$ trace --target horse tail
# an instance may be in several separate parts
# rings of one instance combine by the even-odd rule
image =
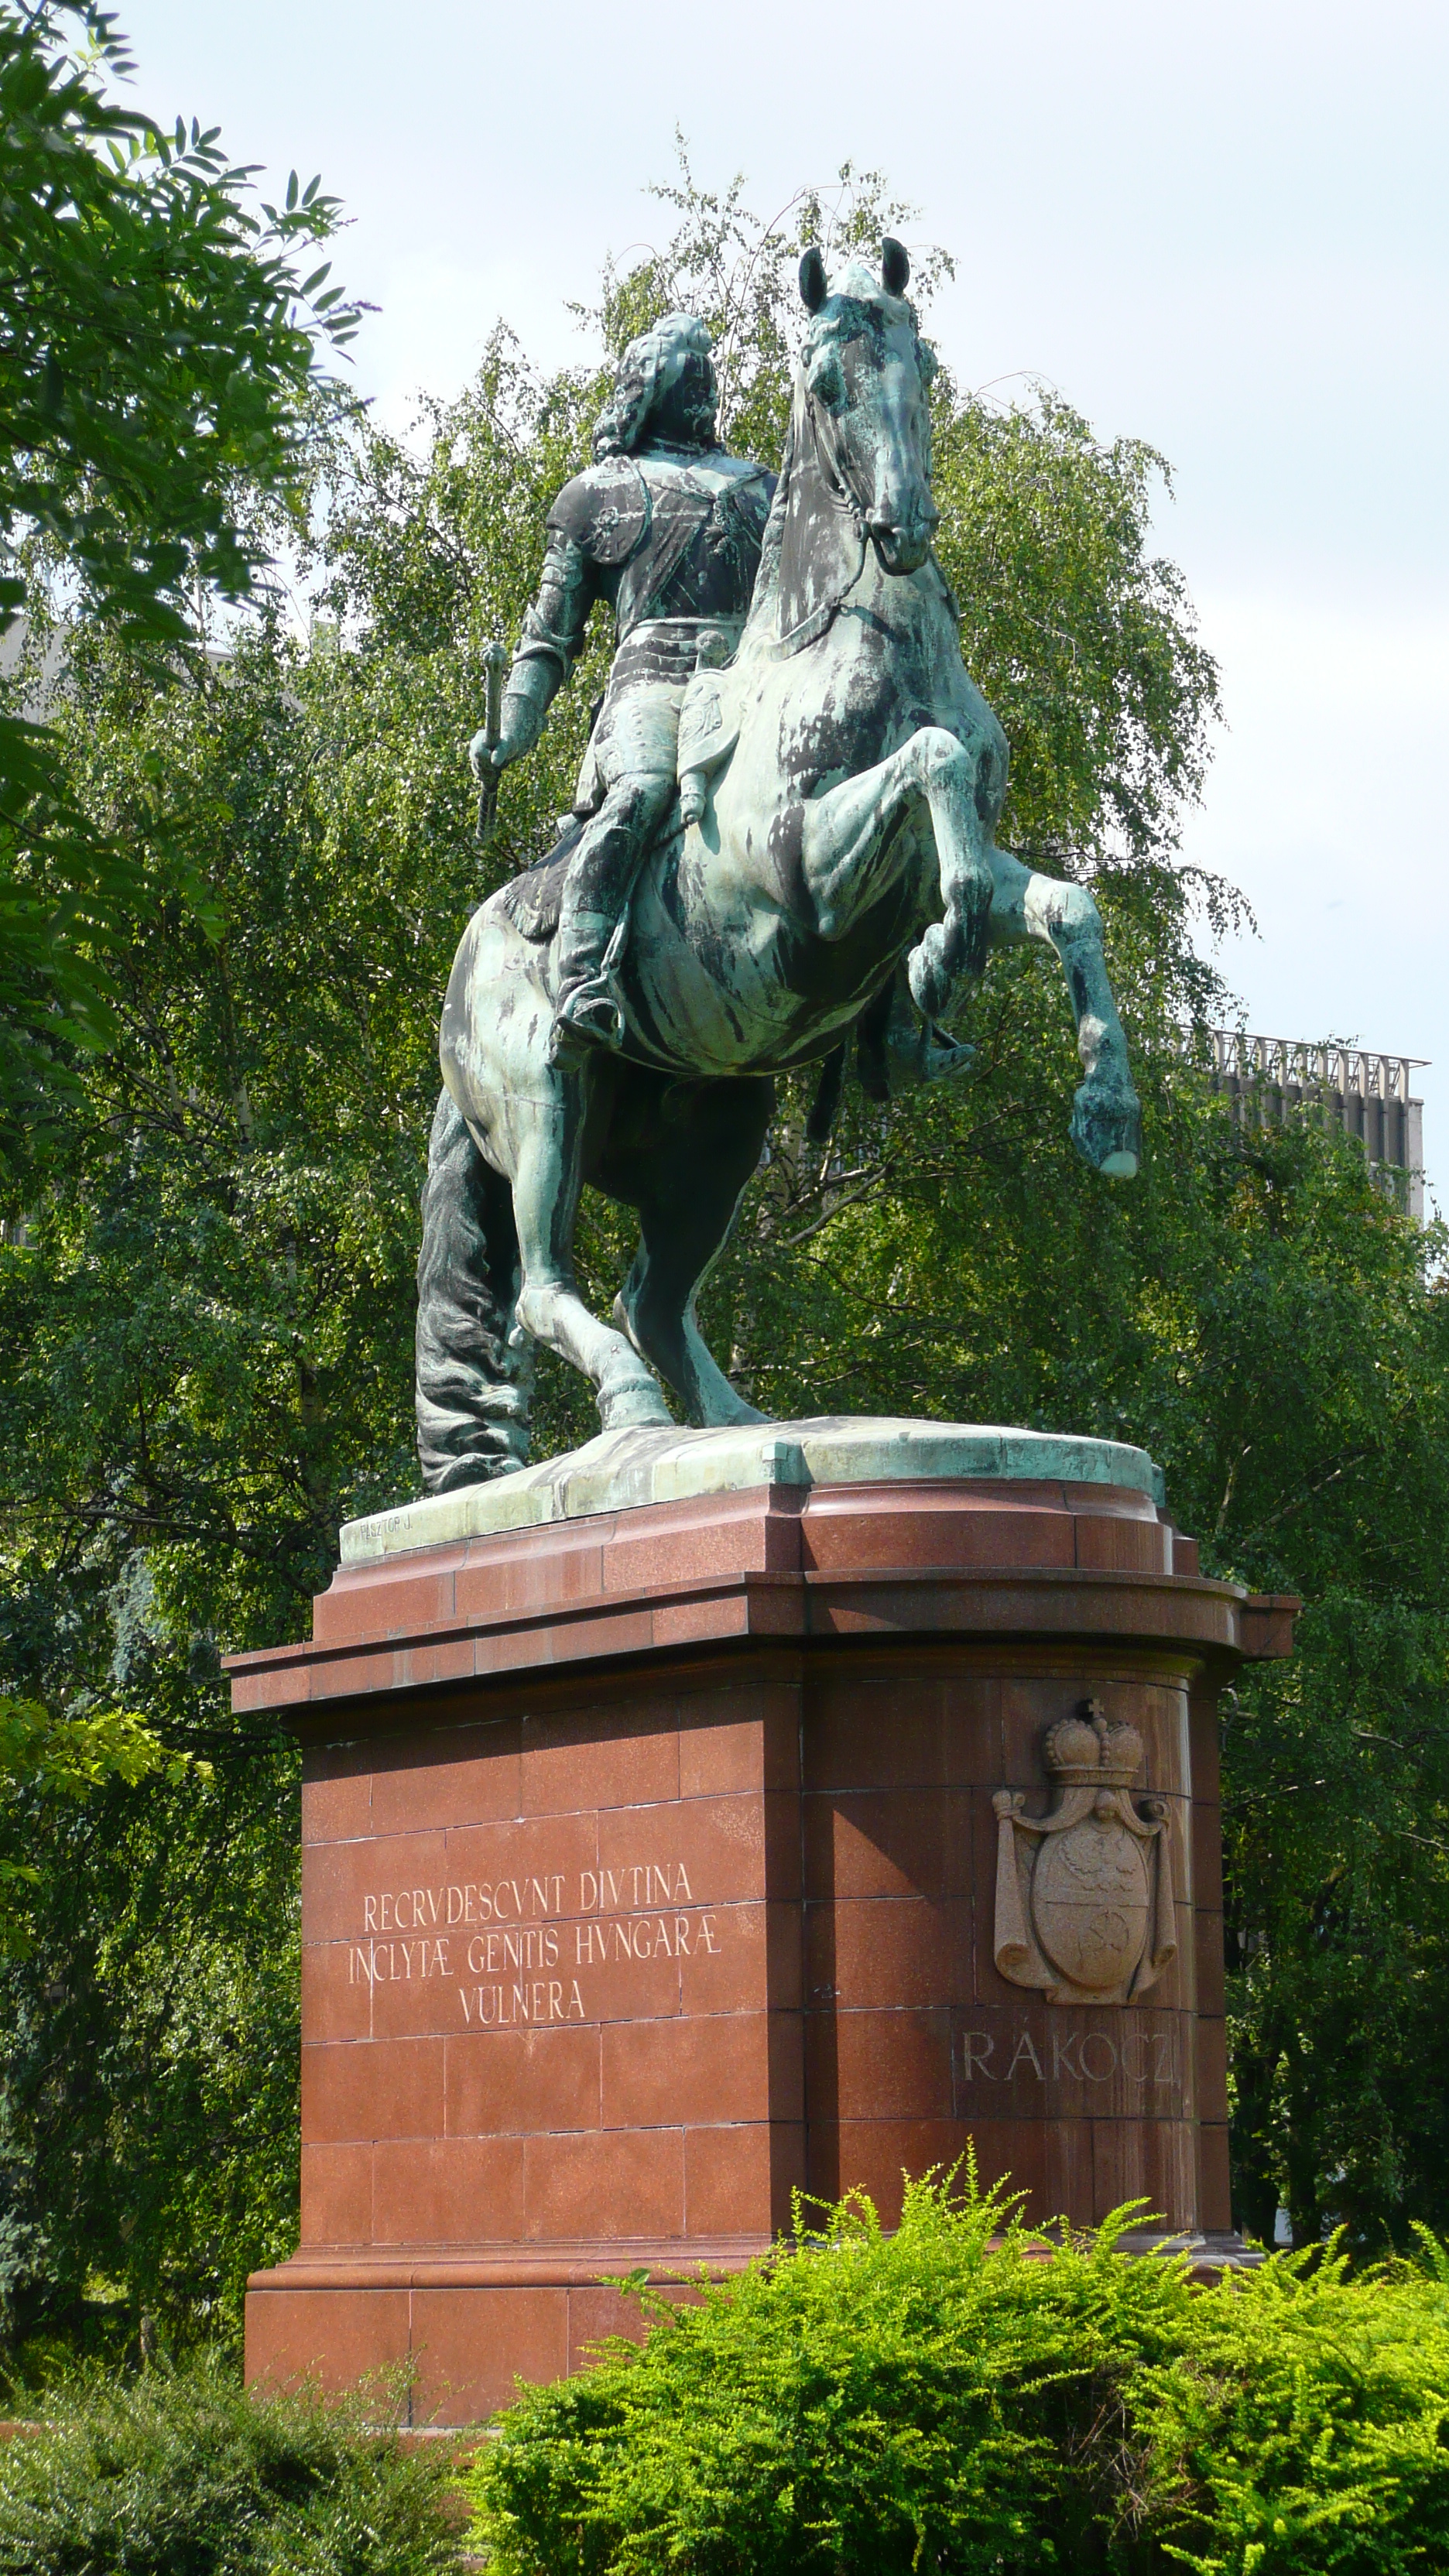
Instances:
[[[529,1438],[529,1353],[522,1337],[511,1332],[520,1282],[519,1251],[509,1184],[487,1164],[449,1092],[444,1088],[433,1123],[422,1207],[423,1233],[417,1273],[416,1378],[417,1437],[424,1489],[436,1494],[490,1479],[526,1463]]]

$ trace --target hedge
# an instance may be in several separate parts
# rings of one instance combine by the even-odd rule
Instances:
[[[0,2576],[192,2576],[430,2576],[459,2565],[454,2452],[447,2442],[411,2445],[385,2418],[390,2408],[377,2394],[339,2406],[308,2396],[243,2392],[219,2365],[202,2362],[180,2371],[153,2367],[130,2377],[84,2375],[45,2392],[43,2421],[0,2442]]]
[[[1353,2273],[1335,2245],[1194,2286],[1186,2260],[1131,2257],[1118,2244],[1141,2207],[1121,2210],[1090,2238],[1032,2233],[1001,2188],[979,2192],[970,2173],[961,2196],[934,2178],[908,2185],[899,2231],[887,2235],[868,2199],[853,2195],[812,2225],[798,2209],[793,2243],[723,2285],[700,2279],[693,2304],[678,2306],[634,2283],[652,2327],[641,2347],[619,2338],[600,2348],[599,2365],[550,2388],[523,2391],[470,2472],[475,2537],[501,2576],[943,2576],[1191,2570],[1202,2576],[1449,2569],[1449,2262],[1426,2234],[1422,2260]]]

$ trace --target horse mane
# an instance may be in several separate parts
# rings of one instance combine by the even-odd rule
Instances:
[[[797,375],[778,477],[762,540],[760,558],[750,603],[738,651],[743,652],[750,642],[757,639],[759,630],[774,621],[777,606],[785,516],[796,458],[803,383]]]

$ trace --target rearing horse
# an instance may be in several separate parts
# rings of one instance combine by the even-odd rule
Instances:
[[[1084,1068],[1071,1130],[1088,1163],[1116,1178],[1138,1170],[1141,1125],[1093,899],[1083,888],[1035,873],[993,841],[1008,779],[1005,735],[961,663],[956,606],[933,554],[928,384],[935,365],[906,300],[907,254],[887,241],[880,278],[853,264],[832,292],[817,252],[800,265],[808,322],[788,442],[750,614],[732,666],[695,678],[680,723],[697,822],[674,816],[643,866],[612,976],[626,1031],[623,1049],[567,1071],[547,1062],[554,1003],[547,864],[520,883],[540,890],[532,911],[507,887],[479,908],[460,943],[444,1007],[439,1053],[446,1087],[434,1122],[419,1269],[418,1419],[425,1484],[441,1491],[509,1470],[527,1457],[527,1338],[548,1345],[591,1378],[605,1429],[670,1422],[656,1371],[698,1425],[759,1420],[715,1363],[696,1326],[693,1301],[758,1161],[782,1071],[838,1055],[853,1026],[882,1074],[890,1037],[901,1062],[904,971],[927,1034],[913,1041],[918,1071],[961,1055],[931,1030],[993,945],[1037,941],[1064,965]],[[585,1181],[638,1210],[641,1242],[608,1326],[583,1304],[572,1267],[578,1196]]]

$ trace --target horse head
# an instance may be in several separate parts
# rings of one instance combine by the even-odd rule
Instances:
[[[885,239],[879,279],[862,263],[851,263],[837,287],[831,289],[819,251],[807,250],[800,267],[800,291],[810,316],[797,391],[797,437],[805,448],[813,447],[825,485],[871,538],[882,567],[891,574],[911,574],[925,562],[940,515],[931,495],[931,449],[928,389],[937,364],[905,296],[910,262],[901,243]]]

